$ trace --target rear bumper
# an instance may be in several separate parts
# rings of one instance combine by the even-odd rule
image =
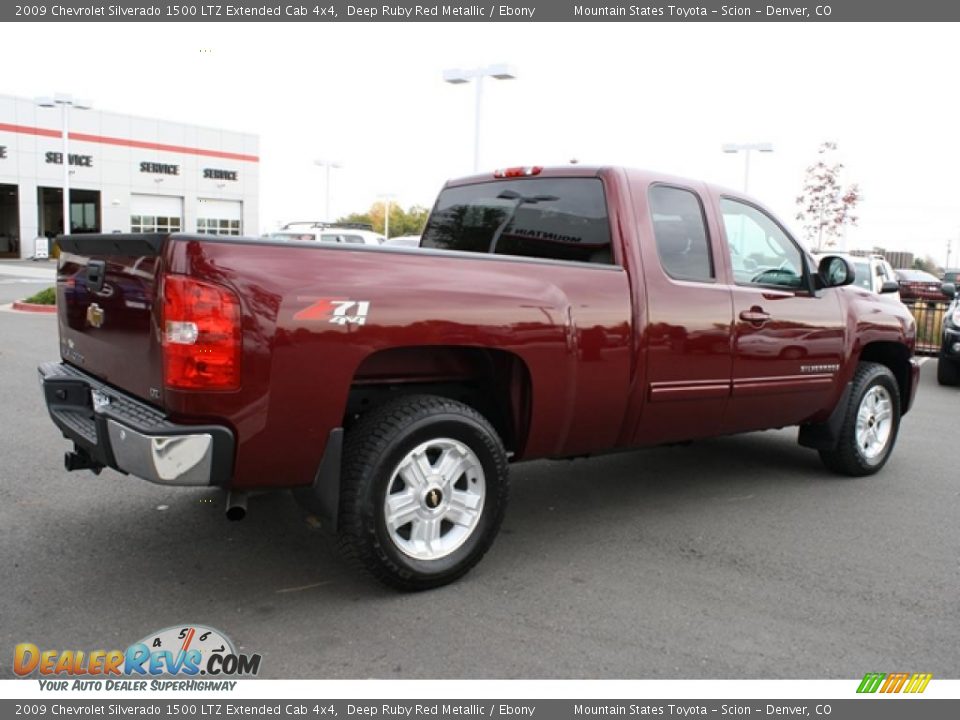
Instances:
[[[41,365],[38,370],[46,404],[51,418],[66,438],[95,463],[163,485],[186,486],[227,485],[231,476],[235,442],[233,434],[228,428],[215,425],[183,425],[170,422],[162,412],[113,388],[69,365],[53,362]]]

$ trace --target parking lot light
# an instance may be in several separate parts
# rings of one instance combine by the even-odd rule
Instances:
[[[516,79],[517,75],[516,69],[512,65],[502,63],[466,70],[456,68],[444,70],[442,74],[444,82],[456,85],[468,83],[472,80],[475,85],[475,118],[474,141],[474,171],[479,171],[482,107],[482,90],[484,77],[491,77],[498,80],[505,80]]]
[[[384,224],[384,235],[385,239],[389,239],[389,217],[391,202],[397,196],[393,193],[382,193],[377,196],[384,201],[384,211],[385,215]]]
[[[36,105],[41,108],[54,108],[58,106],[61,108],[62,159],[63,171],[63,235],[70,235],[70,174],[69,151],[69,118],[71,109],[82,110],[91,109],[91,104],[88,100],[74,99],[70,94],[58,93],[51,97],[40,97],[35,100]]]
[[[748,192],[749,179],[750,157],[751,152],[755,151],[767,153],[773,152],[773,143],[765,142],[760,143],[748,143],[744,144],[726,143],[722,145],[722,152],[730,154],[743,153],[745,158],[744,167],[744,179],[743,188],[744,192]]]
[[[325,167],[325,215],[324,222],[331,222],[330,211],[330,193],[331,177],[330,173],[331,169],[340,169],[344,166],[338,162],[322,159],[315,159],[314,164],[321,167]]]

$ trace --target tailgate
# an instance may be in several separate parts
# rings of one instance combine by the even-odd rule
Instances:
[[[57,298],[61,355],[63,360],[99,378],[108,384],[155,404],[160,404],[163,384],[162,354],[158,327],[161,266],[161,251],[167,236],[162,234],[111,234],[107,235],[72,235],[59,238],[61,251],[57,280]]]

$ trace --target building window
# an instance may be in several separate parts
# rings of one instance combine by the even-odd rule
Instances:
[[[198,218],[197,223],[197,233],[202,234],[236,236],[241,235],[240,220],[233,220],[206,218]]]
[[[181,231],[181,218],[173,216],[159,216],[133,215],[131,218],[131,232],[136,233],[172,233]]]

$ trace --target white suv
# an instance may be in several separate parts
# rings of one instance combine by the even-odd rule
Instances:
[[[338,243],[381,246],[386,239],[381,235],[372,231],[372,225],[357,223],[331,223],[316,221],[289,222],[279,231],[267,234],[267,238],[285,241],[306,241]]]
[[[823,251],[819,253],[811,253],[816,263],[825,255],[839,255],[849,259],[855,270],[855,279],[853,284],[877,294],[883,293],[891,296],[899,300],[899,291],[890,289],[892,286],[888,285],[886,293],[883,289],[885,283],[893,283],[900,287],[893,269],[883,256],[878,254],[873,254],[866,256],[856,256],[843,252]]]

